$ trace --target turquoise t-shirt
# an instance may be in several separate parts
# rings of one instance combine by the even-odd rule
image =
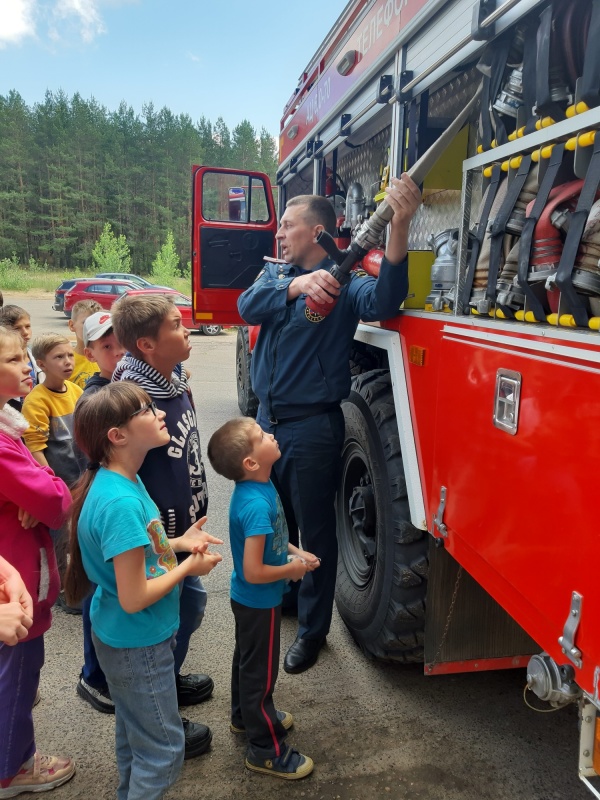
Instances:
[[[142,647],[155,645],[169,638],[177,631],[179,624],[179,594],[177,586],[151,606],[132,614],[125,612],[119,603],[113,561],[114,557],[137,547],[145,547],[146,575],[148,581],[175,568],[177,561],[160,520],[158,510],[139,478],[136,483],[115,472],[100,467],[96,475],[84,503],[78,525],[78,536],[84,568],[90,581],[98,585],[92,600],[90,615],[94,632],[103,643],[116,648]]]
[[[231,578],[230,594],[232,599],[241,604],[253,608],[274,608],[280,604],[286,587],[286,581],[280,580],[263,584],[251,584],[244,579],[243,568],[244,545],[246,537],[261,535],[266,536],[263,559],[264,564],[279,566],[287,563],[288,532],[284,514],[280,499],[272,483],[263,483],[251,481],[243,481],[236,484],[231,498],[229,516],[229,529],[234,568]]]

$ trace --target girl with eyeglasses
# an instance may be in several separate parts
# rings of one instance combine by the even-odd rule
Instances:
[[[171,440],[164,421],[165,413],[157,408],[143,388],[129,381],[107,385],[95,393],[81,397],[74,414],[75,441],[91,462],[73,491],[70,539],[70,560],[65,587],[70,602],[84,598],[90,581],[97,585],[91,604],[92,634],[99,662],[105,674],[116,712],[116,752],[119,775],[118,800],[159,800],[177,778],[184,758],[184,731],[178,711],[173,652],[179,621],[179,584],[187,575],[204,576],[221,560],[221,555],[207,551],[209,543],[223,543],[200,529],[207,518],[200,519],[181,536],[168,540],[156,506],[136,474],[149,450],[166,445]],[[176,552],[192,553],[178,565]]]

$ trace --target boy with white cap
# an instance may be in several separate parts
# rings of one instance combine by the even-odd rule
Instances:
[[[125,354],[125,350],[119,343],[113,331],[111,314],[103,310],[88,316],[83,324],[82,335],[85,357],[88,361],[97,363],[100,371],[90,376],[85,384],[84,393],[97,392],[101,387],[110,383],[112,375],[117,364]],[[114,713],[114,704],[110,696],[106,679],[97,659],[91,635],[90,607],[93,590],[82,602],[83,636],[84,646],[84,663],[76,689],[78,695],[97,710],[106,713]]]
[[[105,310],[93,314],[86,319],[83,326],[84,356],[91,362],[97,363],[99,372],[91,376],[85,384],[85,391],[96,391],[103,386],[110,383],[112,375],[117,364],[125,354],[125,348],[120,345],[113,331],[111,314]]]

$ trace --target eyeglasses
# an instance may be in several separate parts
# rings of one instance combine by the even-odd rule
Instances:
[[[158,409],[156,404],[153,400],[149,403],[142,406],[137,410],[130,415],[130,419],[137,415],[142,414],[150,410],[156,418]]]

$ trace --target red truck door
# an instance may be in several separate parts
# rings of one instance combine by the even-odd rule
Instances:
[[[275,253],[276,214],[269,177],[262,173],[201,166],[194,166],[192,190],[192,281],[194,318],[197,323],[242,324],[237,308],[237,299],[243,290],[250,286],[262,267],[264,256],[274,257]]]

